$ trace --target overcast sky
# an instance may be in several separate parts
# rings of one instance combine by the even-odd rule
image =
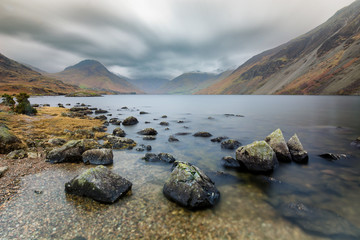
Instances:
[[[350,4],[354,0],[141,0],[0,0],[0,53],[20,62],[27,63],[49,72],[57,72],[84,59],[94,59],[99,61],[112,71],[131,78],[151,76],[165,77],[170,79],[184,72],[193,71],[208,71],[212,72],[237,67],[254,55],[284,43],[308,31],[324,22],[338,10]]]

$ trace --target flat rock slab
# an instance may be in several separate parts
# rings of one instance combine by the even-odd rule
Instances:
[[[97,167],[89,169],[80,174],[70,181],[65,184],[65,192],[71,194],[88,197],[96,201],[106,203],[114,203],[116,200],[125,195],[131,190],[132,183],[119,175],[112,172],[104,166],[97,166]]]

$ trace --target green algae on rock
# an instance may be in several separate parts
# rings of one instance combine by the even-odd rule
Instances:
[[[195,166],[189,163],[176,161],[173,166],[173,170],[169,179],[165,183],[163,188],[163,192],[166,197],[170,200],[175,202],[181,206],[194,210],[199,209],[208,208],[214,206],[218,201],[220,197],[220,193],[215,186],[214,182],[203,172]]]
[[[65,192],[72,194],[88,197],[99,202],[108,203],[113,203],[121,197],[126,195],[131,189],[132,183],[119,175],[112,172],[104,166],[97,166],[97,167],[89,169],[74,178],[70,181],[65,184]]]
[[[266,172],[273,171],[277,167],[278,163],[275,152],[273,150],[265,141],[256,141],[252,143],[245,146],[239,147],[236,151],[236,159],[247,168],[247,170],[254,172]]]

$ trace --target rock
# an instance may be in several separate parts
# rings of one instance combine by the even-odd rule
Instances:
[[[299,202],[291,202],[289,203],[283,203],[279,205],[279,210],[283,216],[300,227],[302,229],[307,232],[320,236],[333,239],[359,239],[360,233],[359,228],[354,225],[342,217],[332,211],[319,208],[311,207]]]
[[[0,167],[0,176],[1,178],[4,174],[9,168],[6,166],[2,166],[4,167]]]
[[[108,111],[107,110],[99,109],[97,110],[95,110],[95,114],[101,114],[108,113]]]
[[[236,151],[236,160],[245,166],[247,170],[254,172],[268,172],[272,171],[277,167],[278,163],[275,152],[273,150],[265,141],[256,141],[252,143],[245,146],[239,147]]]
[[[210,116],[208,118],[209,120],[213,120],[214,118]]]
[[[131,116],[129,118],[128,116],[125,120],[124,118],[124,121],[121,123],[126,126],[134,125],[138,123],[138,121],[135,117]]]
[[[165,153],[153,154],[155,153],[146,153],[144,157],[142,159],[146,161],[153,162],[164,161],[162,162],[172,163],[176,161],[176,160],[171,154]]]
[[[82,153],[85,151],[84,142],[80,140],[71,140],[62,146],[54,149],[47,154],[46,159],[52,163],[75,162],[83,161],[82,160]]]
[[[159,123],[161,126],[169,126],[169,122],[168,122],[163,121]]]
[[[224,116],[229,117],[235,116],[235,114],[224,114]]]
[[[151,151],[152,149],[151,145],[147,145],[141,144],[142,145],[138,145],[140,146],[134,150],[139,151],[143,151],[148,150],[146,151]]]
[[[287,145],[288,147],[293,161],[297,163],[307,163],[308,161],[308,154],[304,149],[299,139],[295,133],[289,140],[287,143]]]
[[[226,139],[228,139],[228,137],[224,136],[219,136],[221,137],[217,137],[210,140],[213,142],[220,142]]]
[[[11,152],[7,155],[7,158],[12,159],[22,159],[27,157],[28,156],[26,152],[22,149],[18,150],[15,150]]]
[[[180,133],[176,133],[175,135],[180,136],[190,135],[192,133],[186,132],[178,132]]]
[[[59,103],[58,106],[60,108],[65,108],[63,104]]]
[[[105,120],[103,121],[107,120],[107,117],[105,115],[100,115],[98,116],[97,116],[93,119]]]
[[[29,152],[27,153],[28,157],[28,158],[33,159],[35,159],[39,157],[39,154],[36,152]]]
[[[169,135],[168,141],[171,142],[175,142],[180,140],[171,135],[170,137]]]
[[[109,124],[110,123],[113,125],[120,125],[121,123],[120,119],[119,121],[118,118],[112,118],[109,120]]]
[[[140,111],[139,114],[141,115],[145,114],[149,114],[149,113],[144,111]]]
[[[231,139],[221,142],[221,148],[226,149],[234,149],[239,147],[240,145],[241,147],[241,143],[239,141]]]
[[[125,131],[119,127],[115,128],[113,131],[113,135],[120,137],[125,137],[126,135]]]
[[[49,140],[48,139],[48,143],[52,145],[53,146],[61,146],[66,143],[66,140],[61,138],[54,138]]]
[[[23,146],[20,139],[11,133],[10,132],[7,126],[0,124],[0,154],[6,154],[14,150],[16,150],[22,148]]]
[[[170,154],[166,153],[159,153],[158,156],[160,160],[168,163],[172,163],[175,162],[176,159]]]
[[[104,166],[97,166],[96,168],[92,168],[85,171],[84,172],[65,184],[65,192],[81,196],[89,197],[97,201],[105,203],[112,203],[121,197],[126,195],[131,189],[132,183],[119,175],[112,172]]]
[[[150,124],[152,122],[146,121],[145,120],[145,124]]]
[[[98,141],[97,141],[93,139],[85,139],[81,140],[84,147],[84,151],[86,151],[92,149],[97,149],[101,147],[101,146]]]
[[[198,132],[196,133],[192,136],[199,137],[210,137],[213,135],[207,132]]]
[[[357,148],[360,148],[360,138],[359,136],[356,140],[352,141],[350,145]]]
[[[330,160],[337,160],[344,159],[348,158],[348,155],[344,154],[340,154],[328,153],[323,153],[325,154],[320,154],[319,156],[325,159]]]
[[[151,151],[152,149],[151,145],[146,145],[146,149],[147,151]]]
[[[127,138],[123,137],[119,137],[111,135],[108,135],[106,138],[108,142],[108,145],[110,147],[114,149],[131,149],[137,145],[137,144],[134,140]],[[104,143],[105,146],[107,143]]]
[[[156,137],[152,136],[146,136],[142,138],[144,139],[143,140],[149,141],[156,140]]]
[[[92,131],[97,132],[106,132],[107,129],[106,126],[102,126],[98,127],[94,127],[93,126]]]
[[[142,159],[149,162],[156,162],[160,161],[160,159],[157,154],[151,153],[146,153],[144,157]]]
[[[86,164],[101,165],[108,165],[113,163],[113,153],[111,149],[92,149],[84,152],[82,155],[83,162]]]
[[[163,130],[167,131],[170,130],[168,127]]]
[[[233,157],[230,156],[226,156],[222,158],[221,163],[224,167],[229,168],[241,168],[241,166],[240,162],[233,158]]]
[[[183,120],[179,120],[179,121],[176,122],[179,123],[181,124],[185,122]]]
[[[185,162],[174,162],[173,169],[170,177],[165,183],[163,189],[163,194],[170,200],[175,202],[181,206],[194,210],[199,209],[208,208],[214,206],[218,201],[220,197],[220,193],[215,186],[215,185],[209,177],[198,168],[195,166]]]
[[[291,155],[289,150],[282,133],[280,129],[277,129],[265,138],[265,140],[275,152],[278,160],[284,162],[291,162]]]
[[[128,107],[124,106],[125,107],[121,107],[121,109],[126,110],[128,110]]]
[[[88,107],[73,107],[69,109],[71,110],[69,111],[74,112],[82,112],[88,110]]]
[[[162,115],[161,118],[167,118],[167,115]]]
[[[138,132],[137,133],[141,135],[157,135],[158,132],[154,129],[152,128],[146,128]]]

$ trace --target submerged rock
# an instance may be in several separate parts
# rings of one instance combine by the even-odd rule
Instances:
[[[11,133],[10,132],[7,126],[0,124],[0,154],[6,154],[14,150],[16,150],[22,148],[23,146],[20,139]]]
[[[127,138],[123,137],[119,137],[111,135],[108,135],[106,136],[107,142],[104,142],[104,144],[107,148],[108,147],[115,149],[131,149],[137,145],[137,144],[134,140]]]
[[[265,138],[265,140],[274,151],[279,161],[286,162],[291,162],[291,155],[289,150],[282,133],[280,129],[277,129]]]
[[[146,136],[142,138],[144,139],[142,140],[149,141],[156,140],[156,137],[154,136]]]
[[[212,137],[211,142],[216,142],[220,143],[222,141],[226,139],[227,139],[229,138],[225,136],[221,136],[219,137],[213,138]]]
[[[136,133],[143,135],[157,135],[158,133],[155,129],[151,128],[146,128]]]
[[[171,142],[176,142],[180,140],[171,135],[170,137],[169,135],[168,141]]]
[[[121,123],[126,126],[134,125],[138,123],[138,121],[135,117],[131,116],[129,118],[128,116],[125,120],[124,118],[124,121]]]
[[[340,154],[328,153],[323,153],[325,154],[320,154],[319,156],[325,159],[330,160],[337,160],[344,159],[348,158],[348,155],[344,154]]]
[[[284,203],[280,205],[279,209],[284,217],[290,220],[296,224],[305,231],[325,237],[329,237],[339,239],[359,239],[360,235],[360,230],[354,225],[342,217],[331,211],[323,209],[311,207],[299,202],[293,202],[289,203]]]
[[[289,140],[287,143],[287,145],[288,147],[293,161],[299,163],[307,163],[308,161],[308,154],[304,149],[299,139],[295,133]]]
[[[208,132],[197,132],[192,136],[199,137],[210,137],[213,135]]]
[[[101,165],[106,165],[113,164],[113,153],[111,149],[92,149],[84,152],[82,155],[83,162],[86,164]]]
[[[239,147],[236,151],[236,160],[237,160],[246,167],[247,170],[255,172],[266,172],[273,171],[277,167],[278,163],[275,152],[273,150],[265,141],[256,141],[252,143],[245,146]]]
[[[125,137],[126,135],[125,131],[119,127],[115,128],[113,131],[113,135],[120,137]]]
[[[162,162],[172,163],[176,161],[176,160],[171,154],[167,153],[161,153],[157,154],[151,153],[146,153],[144,157],[142,159],[146,161],[153,162],[164,161]]]
[[[241,168],[241,163],[232,157],[230,156],[226,156],[221,159],[221,163],[224,167],[229,168]]]
[[[239,141],[231,139],[221,142],[221,148],[226,149],[234,149],[239,147],[240,145],[241,147],[241,143]]]
[[[159,123],[159,125],[164,126],[169,126],[169,122],[163,121]]]
[[[131,190],[132,183],[119,175],[112,172],[104,166],[98,166],[98,167],[89,169],[84,172],[65,184],[65,192],[72,194],[88,197],[100,202],[108,203],[112,203],[124,195]]]
[[[146,150],[147,151],[151,151],[152,149],[151,145],[147,145],[141,144],[142,145],[138,145],[140,146],[134,150],[138,151],[142,151],[141,152]]]
[[[181,206],[194,210],[199,209],[208,208],[214,206],[218,201],[220,197],[220,193],[215,186],[214,182],[204,173],[200,169],[195,166],[185,162],[175,162],[173,168],[170,178],[166,181],[163,188],[163,192],[166,197],[170,200],[175,202]]]

